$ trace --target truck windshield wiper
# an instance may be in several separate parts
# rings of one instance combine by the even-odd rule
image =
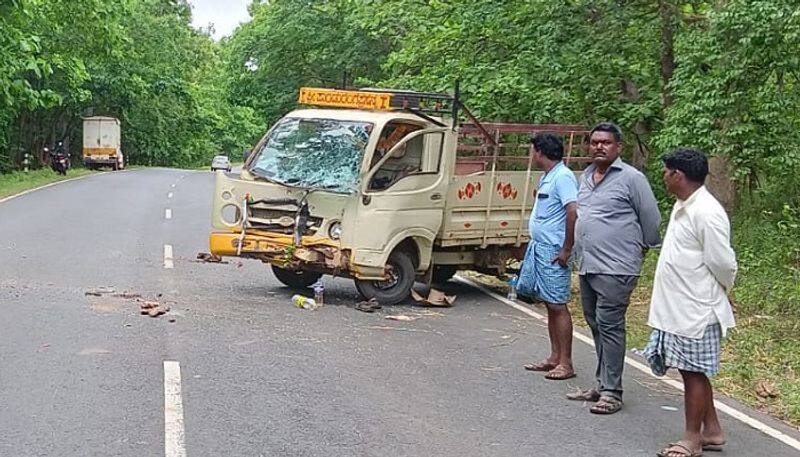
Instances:
[[[285,185],[287,184],[283,182],[273,178],[268,177],[262,173],[257,170],[262,170],[256,167],[255,167],[248,170],[252,174],[253,174],[254,177],[259,180],[263,180],[272,183],[281,185]]]

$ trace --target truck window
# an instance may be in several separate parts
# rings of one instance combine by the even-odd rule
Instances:
[[[382,190],[387,189],[406,176],[424,173],[438,173],[441,159],[441,152],[443,141],[443,133],[431,133],[416,137],[403,144],[377,171],[373,177],[369,187],[370,190]]]

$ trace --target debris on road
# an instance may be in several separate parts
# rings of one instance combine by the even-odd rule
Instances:
[[[667,411],[674,412],[678,411],[678,408],[673,406],[662,405],[661,408],[662,410]]]
[[[419,316],[399,315],[387,315],[384,319],[399,321],[413,321],[419,318]]]
[[[114,297],[122,298],[128,300],[142,298],[141,294],[129,292],[125,291],[125,292],[114,294]]]
[[[314,299],[309,298],[302,295],[297,294],[292,296],[292,303],[297,307],[302,309],[315,310],[319,309],[322,305],[317,303]]]
[[[115,312],[122,307],[122,300],[133,301],[139,304],[139,310],[141,315],[146,315],[152,317],[158,317],[169,312],[170,308],[169,304],[176,304],[176,302],[162,299],[163,293],[156,294],[154,300],[150,300],[143,298],[142,294],[129,291],[124,291],[116,294],[114,287],[99,287],[85,292],[85,295],[95,297],[107,297],[102,301],[95,299],[90,299],[90,306],[95,312],[111,313]],[[174,318],[170,318],[170,322],[174,322]]]
[[[362,301],[357,303],[354,308],[357,310],[368,313],[373,313],[377,310],[383,308],[375,298],[368,299],[370,300]]]
[[[105,286],[99,287],[85,292],[85,296],[93,296],[100,297],[107,294],[113,294],[116,290],[112,287]]]
[[[418,303],[425,306],[440,307],[452,307],[457,297],[455,296],[447,296],[444,292],[431,288],[427,298],[419,294],[419,293],[412,289],[411,293],[414,300]]]
[[[145,315],[152,317],[158,317],[170,311],[169,307],[158,302],[154,301],[144,300],[140,305],[140,314]]]
[[[197,260],[201,262],[210,263],[215,263],[228,264],[228,261],[223,261],[219,255],[208,253],[201,252],[197,254]]]

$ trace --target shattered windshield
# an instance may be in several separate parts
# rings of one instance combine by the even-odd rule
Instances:
[[[250,170],[253,174],[281,184],[298,187],[322,189],[349,193],[354,191],[358,182],[359,170],[373,124],[365,122],[347,121],[327,119],[284,118],[276,125],[253,161]]]

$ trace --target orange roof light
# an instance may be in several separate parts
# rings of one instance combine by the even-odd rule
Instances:
[[[309,105],[360,109],[383,110],[390,110],[391,94],[375,92],[355,91],[315,88],[301,88],[299,96],[299,103]]]

